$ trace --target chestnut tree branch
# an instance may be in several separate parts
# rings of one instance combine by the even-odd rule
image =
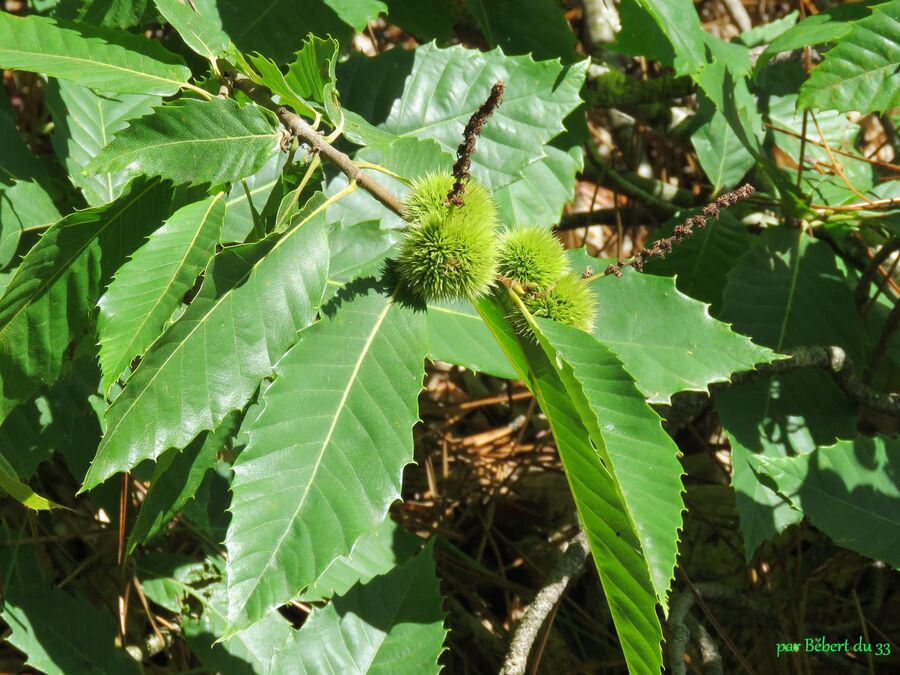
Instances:
[[[515,633],[499,675],[522,675],[525,671],[529,654],[538,635],[547,618],[560,600],[568,585],[581,574],[589,554],[589,547],[585,533],[582,529],[570,542],[567,548],[551,571],[544,586],[538,593],[527,609]]]
[[[274,111],[283,125],[290,133],[336,166],[353,181],[368,192],[387,208],[403,217],[403,207],[401,201],[382,184],[355,164],[349,156],[333,147],[315,129],[288,107],[274,104],[271,99],[271,92],[243,75],[236,75],[233,80],[234,87],[241,90],[256,103]]]

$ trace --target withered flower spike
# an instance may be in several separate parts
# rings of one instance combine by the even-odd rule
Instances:
[[[464,205],[464,197],[465,185],[470,177],[471,157],[474,153],[477,139],[481,132],[483,126],[501,103],[505,86],[502,81],[498,81],[493,86],[487,99],[470,118],[463,132],[464,141],[457,148],[457,159],[453,168],[454,184],[447,196],[447,203],[460,207]]]
[[[604,275],[622,276],[622,269],[629,266],[640,272],[643,268],[646,260],[654,257],[663,258],[671,252],[673,245],[695,234],[694,227],[702,229],[706,226],[709,218],[716,219],[721,215],[721,210],[733,206],[738,202],[749,197],[755,192],[755,188],[750,184],[746,184],[733,191],[722,195],[713,202],[705,206],[700,214],[688,217],[673,229],[673,235],[656,241],[648,248],[635,254],[629,261],[617,260],[617,264],[608,266]]]

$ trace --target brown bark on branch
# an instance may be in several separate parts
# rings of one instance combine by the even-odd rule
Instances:
[[[357,166],[349,156],[330,145],[321,134],[287,106],[280,106],[272,102],[270,92],[243,75],[237,75],[233,81],[234,87],[244,92],[256,103],[274,111],[285,128],[292,134],[335,165],[352,180],[368,192],[386,207],[402,217],[403,213],[403,204],[387,188]]]
[[[352,180],[356,181],[358,185],[367,191],[387,208],[402,216],[403,212],[403,205],[387,188],[357,166],[349,156],[333,147],[323,137],[298,115],[286,106],[280,106],[274,109],[281,122],[290,133],[301,140],[334,164]]]

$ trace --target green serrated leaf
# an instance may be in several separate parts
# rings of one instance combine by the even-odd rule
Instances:
[[[368,23],[377,19],[380,13],[387,11],[387,6],[380,0],[323,0],[326,4],[332,8],[343,21],[358,31],[363,31]]]
[[[265,211],[270,199],[275,200],[280,196],[281,172],[288,158],[287,153],[277,153],[256,173],[233,184],[226,200],[227,210],[221,236],[222,243],[243,243],[253,229],[253,210],[260,214]],[[243,189],[246,182],[247,190]]]
[[[228,36],[223,32],[217,22],[208,18],[194,9],[188,3],[183,3],[178,0],[154,0],[156,6],[167,22],[173,26],[188,47],[198,54],[213,62],[224,53],[230,41]]]
[[[9,185],[0,184],[0,269],[7,266],[16,254],[22,232],[28,230],[43,230],[59,220],[61,216],[49,194],[39,183],[31,181],[16,181]]]
[[[430,138],[436,140],[444,151],[454,154],[462,138],[462,131],[469,118],[483,103],[495,81],[507,83],[503,103],[485,126],[472,159],[472,173],[492,191],[517,180],[525,167],[543,157],[546,142],[564,131],[563,119],[581,103],[579,92],[584,81],[587,61],[564,67],[557,61],[536,62],[529,56],[506,56],[498,49],[483,53],[457,46],[446,49],[428,43],[414,51],[412,64],[403,56],[387,55],[374,59],[352,60],[343,66],[340,77],[342,100],[347,107],[363,115],[392,137]],[[390,95],[402,89],[402,97],[391,105]],[[373,106],[382,106],[385,110],[372,110]],[[430,96],[421,96],[422,91],[432,92]],[[382,68],[380,75],[373,71]]]
[[[262,378],[271,374],[274,365],[297,338],[297,332],[314,321],[325,286],[329,255],[324,219],[317,218],[280,236],[274,234],[256,243],[231,247],[216,256],[205,274],[203,284],[185,313],[157,340],[106,413],[107,429],[81,490],[90,489],[118,471],[128,470],[144,459],[154,459],[170,447],[184,448],[199,432],[216,428],[230,411],[243,408]]]
[[[419,38],[420,44],[436,38],[441,43],[451,38],[454,19],[454,13],[452,0],[433,0],[426,4],[418,0],[385,0],[388,6],[389,19],[391,23],[400,27]]]
[[[78,11],[77,20],[89,23],[112,28],[128,29],[141,24],[147,15],[148,7],[152,8],[151,0],[84,0]]]
[[[768,110],[772,138],[777,145],[797,166],[802,146],[805,168],[801,186],[814,202],[832,205],[860,201],[859,192],[866,192],[873,187],[874,175],[872,164],[863,160],[836,154],[835,150],[856,155],[856,144],[861,131],[860,125],[850,120],[847,115],[834,111],[822,111],[815,113],[815,119],[807,114],[806,143],[796,137],[803,128],[804,113],[796,109],[797,95],[770,96]],[[835,161],[839,163],[841,170],[852,185],[853,189],[833,170],[818,168],[831,166]],[[791,168],[790,177],[795,178],[797,169]],[[827,143],[831,152],[822,146]],[[794,132],[794,136],[783,131]]]
[[[82,477],[90,458],[85,458],[81,467],[80,457],[96,448],[101,436],[98,419],[91,404],[91,397],[96,395],[99,370],[92,354],[76,358],[67,374],[50,386],[45,394],[38,395],[13,410],[0,427],[0,448],[10,448],[7,458],[19,477],[26,480],[33,476],[39,464],[57,453],[63,456],[72,474],[77,478]]]
[[[833,42],[852,30],[852,22],[871,14],[871,6],[883,0],[864,0],[860,2],[855,2],[822,9],[815,15],[808,16],[791,28],[779,35],[765,50],[760,56],[755,67],[758,74],[772,58],[780,52],[796,50],[804,47]]]
[[[98,333],[100,346],[99,359],[103,374],[102,387],[105,393],[136,357],[141,355],[163,331],[166,324],[215,252],[226,210],[224,192],[213,197],[181,208],[165,222],[117,273],[99,303]]]
[[[597,279],[594,283],[598,321],[591,334],[615,353],[634,377],[638,387],[652,403],[667,403],[672,395],[680,390],[705,391],[709,384],[728,380],[733,372],[753,369],[754,364],[772,361],[776,356],[771,350],[754,344],[747,338],[732,331],[728,325],[710,317],[707,305],[683,294],[675,288],[675,280],[625,270],[622,277],[609,276]],[[572,256],[574,269],[580,272],[588,265],[599,271],[603,264],[580,251]]]
[[[747,252],[729,274],[721,318],[732,321],[736,329],[779,351],[805,345],[836,344],[843,347],[850,358],[860,364],[865,349],[849,285],[836,265],[833,249],[823,242],[814,241],[798,229],[781,228],[766,230],[757,246]],[[733,478],[747,558],[751,557],[759,544],[799,518],[776,494],[758,481],[748,462],[753,453],[774,457],[810,452],[817,446],[833,443],[836,438],[856,435],[855,407],[827,374],[814,368],[737,385],[717,394],[716,405],[733,448]]]
[[[551,145],[545,146],[545,156],[539,160],[530,164],[522,170],[520,178],[505,186],[493,191],[492,196],[497,204],[501,221],[510,225],[518,225],[522,224],[548,226],[558,223],[565,204],[574,200],[575,194],[576,175],[582,170],[584,153],[580,144],[576,144],[567,151],[562,150]]]
[[[357,583],[366,583],[375,577],[387,573],[413,556],[421,547],[422,540],[404,529],[388,516],[377,530],[362,535],[353,548],[351,555],[337,558],[316,582],[299,596],[298,600],[305,602],[316,602],[328,599],[336,595],[344,595]]]
[[[5,597],[0,615],[10,628],[9,643],[27,655],[27,664],[38,671],[45,673],[81,673],[93,675],[133,675],[140,672],[139,665],[123,651],[115,646],[116,628],[114,618],[107,612],[96,608],[81,596],[73,596],[63,591],[52,589],[30,588],[26,590],[15,590]]]
[[[364,289],[362,281],[349,285],[322,309],[326,318],[303,333],[298,344],[277,364],[275,383],[264,393],[262,412],[249,429],[249,442],[234,464],[232,519],[226,540],[228,554],[229,621],[233,630],[254,622],[317,580],[334,559],[347,554],[361,535],[375,529],[385,518],[388,506],[399,497],[402,468],[412,461],[412,438],[426,350],[422,315],[391,301],[384,293]]]
[[[872,15],[853,24],[852,29],[840,39],[838,45],[828,52],[801,88],[797,106],[827,110],[869,112],[881,112],[900,104],[900,89],[896,86],[900,51],[900,0],[894,0],[874,7]]]
[[[578,59],[575,49],[576,38],[560,6],[552,0],[466,0],[466,4],[490,45],[502,48],[505,54],[530,54],[536,59],[560,59],[564,62],[572,62]]]
[[[94,157],[121,131],[126,128],[130,120],[152,112],[153,107],[160,104],[161,98],[157,96],[131,94],[97,93],[91,89],[68,82],[51,80],[47,86],[47,102],[54,119],[54,131],[52,141],[57,156],[64,161],[71,183],[80,189],[89,205],[98,206],[114,200],[120,195],[130,176],[124,171],[87,176],[82,171]]]
[[[264,0],[252,3],[245,0],[217,0],[214,5],[224,30],[244,53],[257,51],[271,58],[277,63],[285,63],[291,58],[303,36],[309,34],[324,36],[331,35],[344,44],[352,36],[352,30],[324,0]],[[302,18],[302,22],[298,24],[298,18]]]
[[[673,65],[677,74],[689,74],[697,71],[707,62],[704,49],[705,35],[692,0],[635,0],[635,3],[649,15],[671,45],[674,55]]]
[[[251,103],[241,108],[235,100],[218,98],[208,101],[183,99],[173,104],[155,108],[152,114],[135,120],[95,157],[84,170],[86,174],[126,171],[131,175],[150,175],[171,179],[176,183],[221,183],[234,181],[257,172],[279,151],[280,134],[277,119],[272,112]]]
[[[614,476],[604,463],[574,403],[571,393],[576,387],[571,368],[547,355],[531,338],[521,338],[509,321],[507,306],[493,297],[478,300],[476,307],[502,349],[534,395],[550,424],[576,506],[586,533],[630,671],[638,673],[658,673],[662,666],[662,631],[656,612],[657,595],[652,574],[642,549],[641,542]]]
[[[820,447],[804,455],[780,458],[756,456],[751,459],[751,466],[774,481],[778,491],[814,525],[833,539],[837,544],[900,569],[900,491],[893,471],[900,461],[900,443],[895,439],[858,437],[854,440],[843,441],[831,447]]]
[[[37,16],[19,17],[0,11],[0,67],[43,73],[102,91],[167,96],[176,93],[191,78],[191,72],[180,60],[153,41],[126,33],[88,29],[86,25],[79,25],[78,30],[48,18]]]
[[[325,608],[315,610],[300,630],[293,633],[284,648],[279,650],[273,663],[272,672],[291,672],[300,675],[316,675],[327,672],[351,675],[437,675],[441,669],[438,659],[443,650],[443,643],[447,632],[443,624],[442,600],[433,559],[433,545],[428,545],[423,551],[409,561],[387,573],[355,586],[345,595],[336,598]]]
[[[52,383],[59,376],[70,343],[78,343],[90,325],[96,299],[114,272],[145,236],[161,223],[171,203],[171,189],[154,182],[137,182],[117,200],[107,205],[73,213],[51,226],[22,260],[0,299],[0,370],[3,374],[0,396],[0,421],[18,404],[29,398],[40,386]]]
[[[551,359],[561,358],[571,371],[558,367],[561,377],[606,466],[610,468],[634,526],[652,576],[658,601],[666,614],[670,587],[674,575],[679,530],[682,524],[683,499],[682,468],[677,458],[679,450],[672,439],[662,429],[659,416],[649,407],[635,385],[633,379],[613,353],[585,332],[550,321],[537,319],[539,341]],[[577,381],[581,390],[574,386]]]
[[[753,166],[755,162],[754,156],[748,151],[732,128],[724,114],[713,106],[707,97],[701,97],[698,115],[706,119],[690,136],[699,161],[716,194],[735,187]]]
[[[496,344],[480,316],[475,311],[468,301],[433,303],[428,306],[426,317],[430,358],[465,367],[475,372],[481,372],[507,379],[516,379],[516,373],[503,353]]]
[[[742,32],[736,39],[741,45],[752,48],[770,43],[787,31],[794,27],[797,22],[799,15],[799,10],[795,10],[780,18],[754,27]]]

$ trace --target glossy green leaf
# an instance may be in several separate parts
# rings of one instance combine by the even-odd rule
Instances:
[[[822,8],[817,14],[808,16],[789,29],[779,35],[765,50],[760,56],[756,65],[757,72],[763,68],[773,56],[781,52],[800,49],[804,47],[833,42],[839,39],[852,29],[852,22],[869,15],[873,4],[877,4],[880,0],[866,0],[862,1]]]
[[[799,92],[798,107],[827,110],[869,112],[882,112],[900,104],[900,90],[897,86],[898,63],[900,63],[900,0],[893,0],[874,7],[872,15],[853,24],[852,28],[813,70],[809,78]]]
[[[168,96],[177,92],[191,78],[191,72],[180,60],[153,41],[128,34],[109,31],[88,31],[88,26],[80,25],[78,30],[44,17],[35,16],[19,17],[0,11],[0,67],[44,73],[101,91]]]
[[[748,30],[742,31],[740,35],[735,40],[744,46],[751,48],[769,44],[787,31],[795,26],[799,17],[799,10],[795,10],[777,19],[756,25]]]
[[[182,38],[187,46],[198,54],[213,62],[224,53],[229,43],[229,38],[220,28],[216,22],[196,11],[187,3],[183,3],[178,0],[154,0],[156,6],[167,22],[172,25]]]
[[[38,511],[43,510],[49,510],[59,505],[37,494],[17,476],[15,470],[0,451],[0,493],[6,493],[29,509]]]
[[[832,444],[838,438],[852,437],[856,432],[856,408],[834,383],[829,374],[816,370],[803,370],[772,378],[762,378],[756,381],[733,386],[716,394],[715,405],[732,449],[732,485],[736,493],[736,502],[746,558],[751,559],[759,545],[787,527],[800,521],[802,515],[787,504],[754,474],[751,462],[754,457],[780,457],[811,452],[817,447]]]
[[[207,472],[215,466],[219,454],[236,431],[239,419],[237,413],[232,413],[212,432],[203,432],[181,451],[177,447],[166,451],[157,461],[149,487],[128,538],[128,549],[131,553],[138,544],[145,543],[160,534],[164,528],[196,493]]]
[[[67,370],[66,374],[49,387],[45,393],[40,393],[13,410],[0,427],[0,448],[8,448],[6,458],[14,468],[17,475],[24,480],[31,478],[42,461],[50,460],[56,452],[63,457],[71,473],[80,480],[90,458],[84,456],[88,453],[92,456],[101,436],[98,418],[90,398],[97,396],[99,369],[92,354],[76,357]]]
[[[686,74],[695,72],[707,62],[704,48],[705,36],[696,10],[691,0],[635,0],[637,4],[649,15],[671,44],[675,56],[674,65],[677,74]]]
[[[317,675],[321,673],[339,673],[349,675],[437,675],[441,669],[438,659],[443,650],[443,643],[447,632],[443,624],[442,600],[433,559],[433,546],[429,545],[421,553],[402,565],[363,584],[355,586],[345,595],[336,598],[325,608],[315,610],[300,630],[295,632],[273,662],[272,672],[291,672],[300,675]]]
[[[705,120],[690,136],[699,161],[712,187],[714,195],[735,187],[753,166],[755,162],[753,155],[746,149],[722,112],[716,109],[706,98],[701,98],[699,115],[705,116]]]
[[[389,505],[399,497],[402,468],[412,461],[412,426],[417,418],[417,398],[422,385],[424,356],[426,352],[424,322],[420,314],[391,301],[384,293],[364,290],[359,282],[349,285],[322,309],[326,318],[303,333],[298,344],[277,364],[275,381],[262,397],[262,412],[249,429],[249,442],[234,464],[232,519],[226,540],[228,551],[229,622],[234,630],[254,622],[313,583],[337,557],[348,554],[360,536],[375,529],[385,518]]]
[[[262,378],[271,375],[273,367],[297,338],[297,332],[314,321],[324,289],[329,256],[325,224],[319,217],[280,236],[274,234],[257,243],[231,247],[216,256],[204,276],[203,285],[185,313],[157,340],[106,413],[107,429],[82,488],[87,490],[119,471],[128,470],[144,459],[154,459],[170,447],[184,448],[199,432],[216,428],[230,411],[244,407]]]
[[[9,185],[0,184],[0,269],[6,266],[15,256],[22,232],[26,230],[43,230],[59,220],[61,216],[51,197],[41,185],[33,181],[16,181]]]
[[[835,344],[843,347],[854,361],[860,364],[864,347],[850,288],[837,266],[833,250],[823,242],[817,242],[795,229],[780,228],[766,231],[758,245],[749,251],[730,272],[721,313],[723,320],[732,321],[736,329],[779,351],[805,345]],[[748,462],[753,453],[774,457],[806,453],[842,437],[855,436],[855,407],[826,373],[812,369],[734,386],[716,395],[716,405],[733,449],[733,479],[747,556],[751,556],[760,543],[800,518],[776,494],[758,481]]]
[[[48,673],[81,673],[93,675],[133,675],[140,672],[138,665],[122,650],[115,646],[116,624],[111,614],[94,606],[84,598],[54,589],[30,588],[14,591],[5,597],[0,615],[10,628],[9,643],[27,655],[27,664],[39,672]]]
[[[150,113],[162,100],[159,96],[131,94],[97,93],[91,89],[64,81],[51,81],[47,87],[47,102],[54,119],[53,145],[57,155],[65,164],[70,181],[82,191],[86,201],[93,207],[110,202],[119,196],[127,183],[130,175],[125,171],[87,176],[82,171],[98,153],[115,138],[116,134],[127,127],[130,120]]]
[[[73,213],[51,226],[22,260],[0,299],[0,370],[3,374],[0,395],[0,421],[18,404],[29,398],[40,386],[52,383],[60,373],[69,344],[78,342],[88,330],[97,297],[114,272],[145,236],[161,223],[171,203],[171,190],[155,183],[138,182],[119,199],[107,205]]]
[[[256,173],[233,183],[227,197],[225,222],[221,234],[221,242],[226,243],[243,243],[254,227],[251,206],[257,213],[262,214],[271,200],[278,200],[281,195],[281,173],[288,157],[286,153],[277,153]],[[243,187],[246,183],[247,190]]]
[[[148,8],[152,9],[152,0],[84,0],[78,12],[78,20],[101,26],[126,29],[137,26],[147,17]]]
[[[807,454],[794,457],[774,458],[759,456],[752,458],[751,465],[755,470],[769,477],[782,495],[814,525],[832,538],[837,544],[900,569],[900,490],[894,474],[900,460],[900,443],[895,439],[858,437],[854,440],[842,441],[831,447],[820,447]]]
[[[224,192],[213,197],[181,208],[165,222],[117,273],[99,303],[98,333],[100,346],[99,359],[103,374],[102,387],[105,392],[126,371],[133,360],[144,352],[163,331],[166,324],[215,252],[226,210]]]
[[[584,151],[577,142],[570,150],[564,151],[551,145],[544,146],[545,156],[539,160],[528,165],[520,172],[522,177],[492,192],[492,196],[497,204],[501,221],[511,225],[523,224],[549,226],[558,223],[565,205],[574,200],[576,176],[583,168]]]
[[[530,56],[506,56],[498,49],[484,53],[456,46],[445,50],[428,43],[414,51],[411,72],[403,72],[409,65],[395,56],[383,56],[366,63],[354,59],[341,70],[342,99],[349,108],[365,115],[365,108],[385,102],[390,106],[388,116],[377,126],[395,137],[432,138],[454,156],[466,123],[487,97],[495,81],[506,82],[503,103],[485,126],[472,159],[472,173],[489,188],[496,189],[517,180],[525,167],[542,157],[547,141],[564,131],[563,120],[581,101],[579,94],[585,76],[587,61],[564,67],[556,61],[535,62]],[[390,94],[402,87],[400,99],[390,104]],[[378,77],[372,70],[380,65],[384,70]],[[366,115],[367,119],[378,122],[376,115]],[[349,81],[345,96],[344,73]],[[391,86],[386,88],[384,79],[391,79]],[[395,72],[390,66],[395,63],[398,67]]]
[[[505,54],[530,54],[537,60],[560,58],[564,62],[571,62],[577,59],[575,48],[576,38],[563,12],[563,8],[552,0],[466,0],[466,4],[490,45],[502,48]]]
[[[676,289],[674,279],[625,270],[622,277],[609,276],[595,279],[594,284],[598,320],[592,334],[617,355],[651,403],[667,403],[673,393],[686,390],[703,392],[710,384],[729,380],[732,373],[752,369],[754,365],[772,360],[776,357],[770,350],[759,346],[709,315],[707,305],[685,295]],[[590,265],[597,272],[605,263],[579,252],[572,257],[575,270],[580,272]]]
[[[244,0],[216,0],[212,7],[217,11],[223,29],[243,52],[257,51],[271,58],[277,63],[284,63],[289,60],[306,34],[324,36],[331,35],[343,43],[351,37],[352,30],[324,0],[262,0],[258,2],[248,2]]]
[[[584,528],[630,671],[644,673],[658,673],[662,665],[662,632],[656,611],[657,595],[652,574],[633,521],[624,503],[620,487],[591,440],[591,435],[581,418],[572,397],[579,387],[573,376],[571,366],[551,358],[529,337],[520,338],[508,319],[509,309],[494,298],[485,298],[477,302],[476,307],[497,341],[533,394],[549,422],[574,500]],[[593,441],[603,446],[603,438]]]
[[[280,102],[293,106],[297,112],[313,117],[317,112],[311,105],[321,110],[325,110],[326,101],[334,95],[336,77],[335,73],[339,47],[338,42],[331,37],[324,39],[309,35],[284,74],[276,62],[262,55],[251,55],[247,58],[258,72],[259,77],[255,79],[280,97]]]
[[[659,416],[649,407],[617,357],[606,347],[584,332],[562,324],[539,319],[537,323],[539,340],[551,359],[561,359],[568,365],[557,368],[605,465],[610,468],[634,526],[652,576],[658,601],[665,611],[668,605],[667,597],[674,574],[679,530],[682,524],[682,469],[677,457],[679,451],[673,440],[662,429]],[[575,381],[580,385],[581,391],[574,387]]]
[[[335,595],[344,595],[357,583],[368,583],[372,578],[387,573],[414,555],[421,547],[422,542],[418,537],[404,529],[389,517],[376,529],[360,537],[349,556],[340,557],[333,562],[315,584],[301,594],[298,599],[305,602],[313,602],[325,600]]]
[[[343,21],[358,31],[363,31],[368,23],[377,19],[380,13],[387,11],[387,6],[380,0],[323,0],[326,4],[332,8]]]
[[[475,372],[481,372],[507,379],[515,379],[516,373],[503,353],[498,347],[481,318],[468,302],[443,302],[430,304],[426,314],[430,358],[465,367]]]
[[[176,103],[155,108],[152,114],[135,120],[95,157],[85,169],[86,173],[93,174],[126,170],[130,175],[141,174],[172,179],[176,183],[195,183],[209,182],[215,184],[236,180],[257,173],[279,150],[280,134],[277,120],[273,113],[254,104],[241,107],[235,101],[216,97],[210,101],[183,99]]]

